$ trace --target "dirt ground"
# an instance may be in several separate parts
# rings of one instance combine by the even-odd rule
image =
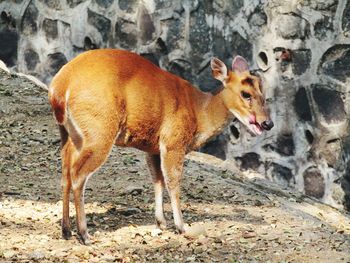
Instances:
[[[142,152],[132,149],[114,148],[108,161],[90,180],[86,189],[86,204],[88,227],[92,236],[92,245],[82,246],[74,233],[71,240],[62,240],[60,232],[61,209],[59,143],[58,133],[47,103],[46,93],[26,80],[0,72],[0,262],[350,262],[350,216],[289,190],[281,190],[266,181],[250,180],[238,173],[234,173],[218,160],[201,154],[191,154],[185,165],[185,174],[182,186],[182,206],[185,220],[189,225],[189,235],[175,234],[168,197],[165,206],[169,229],[157,232],[154,223],[154,205],[153,190]],[[71,203],[72,226],[75,232],[74,207]]]

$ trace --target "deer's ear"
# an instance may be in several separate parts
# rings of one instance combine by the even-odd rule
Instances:
[[[227,76],[227,68],[225,64],[219,59],[214,57],[214,58],[211,59],[211,63],[210,63],[212,71],[212,74],[214,78],[222,82],[224,82]]]
[[[236,72],[237,73],[241,73],[249,70],[248,64],[246,60],[242,57],[241,56],[237,56],[233,59],[232,66],[232,71]]]

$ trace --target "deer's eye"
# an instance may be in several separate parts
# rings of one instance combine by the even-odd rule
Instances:
[[[249,100],[251,99],[251,94],[247,92],[243,91],[242,90],[241,95],[244,99]]]

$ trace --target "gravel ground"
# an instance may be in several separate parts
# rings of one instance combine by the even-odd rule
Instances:
[[[143,153],[132,149],[114,148],[108,161],[89,181],[86,191],[86,205],[88,224],[92,240],[90,247],[79,244],[75,232],[70,240],[62,240],[60,234],[60,221],[61,217],[59,139],[57,130],[47,102],[46,92],[23,78],[0,71],[0,262],[318,262],[350,262],[350,216],[289,190],[283,190],[265,181],[249,180],[225,167],[224,163],[202,154],[191,154],[186,162],[182,193],[182,205],[185,220],[190,226],[189,235],[177,235],[172,221],[169,199],[165,199],[165,209],[169,229],[162,231],[155,230],[153,189],[145,164]],[[72,216],[73,230],[75,231],[75,220]],[[71,203],[71,215],[75,212]]]

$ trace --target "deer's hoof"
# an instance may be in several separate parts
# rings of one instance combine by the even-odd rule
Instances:
[[[80,240],[83,245],[89,245],[91,244],[90,237],[88,233],[83,233],[85,234],[80,234],[78,235]]]
[[[72,237],[72,233],[70,229],[68,228],[62,228],[62,235],[63,239],[68,240]]]
[[[165,230],[166,228],[166,221],[165,219],[161,219],[161,220],[156,218],[156,227],[162,230]]]
[[[186,234],[186,230],[184,225],[180,226],[176,226],[176,229],[177,233],[182,234]]]

